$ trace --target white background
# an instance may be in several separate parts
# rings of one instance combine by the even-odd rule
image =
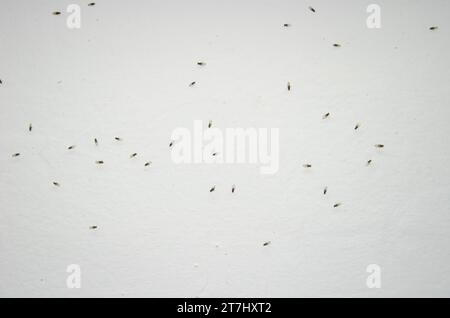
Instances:
[[[450,1],[376,1],[381,7],[381,29],[366,28],[368,1],[216,1],[99,1],[89,8],[86,1],[0,0],[0,137],[0,296],[65,297],[100,296],[123,297],[246,297],[359,296],[363,297],[424,296],[450,296],[450,263],[449,30]],[[172,162],[168,145],[172,131],[178,127],[191,128],[196,118],[222,129],[233,127],[280,128],[280,169],[276,175],[260,175],[259,165],[177,165]],[[81,5],[81,30],[68,30],[66,8],[71,2]],[[367,266],[373,263],[381,265],[382,289],[366,288]],[[81,265],[82,289],[66,288],[67,268],[71,264]],[[375,149],[375,143],[385,144],[385,149]],[[95,165],[95,160],[105,160],[104,166]],[[303,163],[312,163],[312,169],[302,168]],[[196,65],[199,60],[208,63],[202,68]],[[289,93],[285,87],[288,81],[293,85]],[[120,143],[113,141],[116,135],[124,139]],[[236,184],[236,192],[231,194],[231,184]],[[152,167],[143,167],[151,159]]]

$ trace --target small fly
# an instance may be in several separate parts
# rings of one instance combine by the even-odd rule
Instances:
[[[310,168],[313,166],[310,164],[303,164],[303,167],[306,168]]]
[[[98,164],[104,164],[104,161],[103,160],[99,160],[94,163]]]
[[[263,245],[263,246],[267,246],[272,243],[271,242],[271,241],[266,241],[268,242],[264,242]]]
[[[93,230],[98,228],[98,227],[94,225],[95,226],[90,226],[89,229]]]
[[[197,65],[201,66],[205,66],[207,64],[204,62],[197,62]]]
[[[96,146],[98,146],[98,142],[97,138],[94,138],[94,142]]]
[[[215,191],[215,186],[214,186],[210,189],[210,193],[211,192]]]
[[[236,187],[233,183],[231,190],[232,193],[234,193],[236,189]]]
[[[93,2],[91,3],[89,3],[88,6],[95,6],[95,3]]]
[[[367,161],[366,165],[369,166],[372,162],[372,160],[371,159]]]
[[[130,158],[133,158],[137,156],[137,153],[134,153],[130,155]]]
[[[115,140],[117,141],[121,141],[123,140],[119,137],[115,137]]]
[[[53,182],[53,185],[57,187],[60,187],[60,184],[57,182]]]
[[[172,140],[169,144],[169,147],[172,147],[174,143]]]
[[[313,7],[309,6],[309,10],[315,13],[316,11]]]
[[[145,167],[150,166],[151,162],[152,163],[150,160],[148,163],[147,161],[144,165]]]
[[[326,195],[328,190],[328,189],[326,186],[323,190],[323,194]]]
[[[66,149],[70,150],[74,149],[76,146],[77,145],[72,145],[70,146]]]
[[[289,82],[288,81],[287,86],[288,91],[292,90],[291,89],[291,83]]]
[[[438,28],[438,26],[433,26],[428,29],[430,30],[437,30]]]
[[[290,27],[291,25],[292,24],[286,23],[282,25],[285,27]]]
[[[384,145],[382,144],[375,144],[374,146],[377,148],[384,148]]]
[[[17,157],[20,156],[20,153],[15,153],[11,156],[13,157]]]
[[[355,130],[359,129],[360,125],[359,123],[355,125],[354,130]]]
[[[189,86],[191,87],[195,85],[196,83],[196,81],[194,81],[190,83]]]
[[[342,205],[342,203],[337,203],[332,206],[335,208],[336,208]]]
[[[214,152],[213,154],[212,152],[212,156],[217,156],[218,154],[218,152]]]
[[[322,119],[325,119],[329,117],[330,115],[329,111],[328,113],[324,114],[322,117]]]
[[[341,47],[341,45],[337,43],[334,43],[333,46],[336,47]]]
[[[59,15],[62,13],[58,11],[56,11],[51,14],[55,15]]]
[[[208,128],[211,128],[212,126],[212,120],[210,120],[208,124]]]
[[[30,132],[31,132],[33,128],[31,123],[30,122],[28,129]]]

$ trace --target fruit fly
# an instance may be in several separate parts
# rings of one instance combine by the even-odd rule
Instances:
[[[212,156],[217,156],[218,154],[218,152],[214,152],[213,154],[212,152]]]
[[[17,157],[20,156],[20,153],[15,153],[11,156],[13,157]]]
[[[208,128],[211,128],[212,126],[212,120],[210,120],[208,124]]]
[[[174,143],[172,140],[169,144],[169,147],[172,147]]]
[[[57,182],[53,182],[53,185],[58,187],[61,185]]]
[[[354,130],[357,130],[360,126],[359,122],[358,124],[355,125]]]
[[[90,226],[89,229],[93,230],[98,228],[98,227],[94,225],[95,226]]]
[[[56,11],[51,14],[55,15],[59,15],[62,13],[58,11]]]
[[[291,25],[292,24],[286,23],[282,25],[285,27],[290,27]]]
[[[323,190],[323,194],[326,195],[328,190],[328,189],[326,186]]]
[[[72,145],[68,147],[68,150],[71,150],[75,148],[76,146],[77,145]]]
[[[288,81],[287,86],[288,91],[292,90],[291,89],[291,83],[289,82]]]
[[[130,158],[133,158],[137,156],[137,153],[134,153],[130,155]]]
[[[336,47],[341,47],[341,45],[337,43],[334,43],[333,46]]]
[[[340,204],[342,203],[337,203],[332,206],[335,208],[336,208],[342,205]]]
[[[103,160],[99,160],[94,163],[98,164],[104,164],[104,161]]]
[[[191,87],[195,85],[197,83],[194,81],[190,83],[189,86]]]
[[[323,119],[325,119],[329,117],[330,115],[329,111],[328,113],[324,114],[322,118]]]
[[[31,132],[33,128],[31,123],[30,122],[28,129],[30,132]]]
[[[309,10],[315,13],[316,11],[313,7],[309,6]]]
[[[117,141],[120,141],[123,140],[119,137],[115,137],[116,142]]]
[[[93,2],[91,3],[89,3],[88,6],[94,6],[96,4]]]
[[[3,84],[2,80],[0,78],[0,84]]]
[[[371,159],[367,161],[366,165],[369,166],[372,162],[372,160]]]
[[[310,168],[313,166],[310,164],[303,164],[303,167],[306,168]]]
[[[439,28],[437,26],[433,26],[428,29],[430,30],[435,30]]]
[[[211,192],[215,191],[215,185],[210,189],[210,193]]]
[[[272,243],[271,242],[271,241],[266,241],[268,242],[264,242],[263,245],[263,246],[267,246]]]
[[[98,145],[98,141],[97,138],[94,138],[94,142],[96,146]]]
[[[234,193],[236,189],[236,187],[233,183],[231,190],[232,193]]]
[[[377,148],[384,148],[384,145],[382,144],[375,144],[374,146]]]
[[[150,161],[148,162],[146,162],[144,166],[146,167],[150,165],[152,162]]]
[[[206,63],[204,62],[197,62],[197,65],[202,66],[206,65]]]

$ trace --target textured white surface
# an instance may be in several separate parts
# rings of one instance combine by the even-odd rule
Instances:
[[[367,1],[97,1],[95,7],[87,7],[88,1],[50,1],[0,0],[0,141],[0,296],[108,296],[195,297],[406,296],[450,296],[450,247],[449,44],[450,1],[376,1],[381,7],[382,29],[367,29]],[[213,120],[215,127],[280,127],[280,171],[273,176],[261,175],[256,165],[174,165],[171,160],[168,145],[173,128],[192,127],[194,119]],[[82,7],[82,27],[78,30],[67,29],[65,8],[72,2]],[[375,262],[382,268],[382,289],[366,288],[366,266]],[[66,288],[67,265],[80,264],[82,273],[82,289]],[[382,151],[373,147],[376,142],[387,145]],[[301,165],[306,162],[314,164],[307,172]],[[292,82],[292,91],[286,92],[286,81]],[[198,68],[196,61],[206,61],[206,67]],[[231,194],[231,184],[237,184],[237,193]],[[94,165],[95,160],[105,160],[104,166]],[[150,168],[142,167],[147,160],[154,162]],[[70,152],[65,149],[74,143],[78,147]],[[326,121],[321,118],[325,112],[332,113]],[[124,138],[121,143],[114,142],[115,135]],[[58,17],[50,13],[58,10],[64,13]],[[10,157],[15,151],[23,154],[17,158]],[[336,201],[344,204],[338,208],[331,207]],[[191,81],[198,81],[194,88],[187,87]],[[316,14],[308,10],[309,4],[316,8]],[[130,160],[132,152],[138,152],[138,157]],[[328,195],[321,194],[326,184]],[[352,130],[359,121],[361,129]],[[373,166],[364,166],[372,158]],[[216,192],[208,192],[215,183]],[[29,122],[35,127],[28,133]],[[95,136],[100,146],[92,144]]]

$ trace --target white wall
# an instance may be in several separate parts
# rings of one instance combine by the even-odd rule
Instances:
[[[366,7],[374,1],[215,1],[135,1],[99,0],[90,8],[87,1],[50,1],[0,0],[0,137],[0,296],[67,297],[96,296],[204,297],[399,296],[450,296],[450,247],[449,44],[450,1],[376,1],[381,7],[381,29],[366,28]],[[214,127],[263,127],[280,129],[280,169],[276,175],[261,175],[257,165],[177,165],[172,162],[168,145],[172,131],[178,127],[191,128],[195,119],[213,120]],[[72,2],[81,5],[82,29],[67,29],[65,8]],[[67,265],[80,264],[82,281],[81,289],[66,288]],[[373,262],[381,267],[381,289],[368,289],[366,267]],[[200,60],[208,64],[200,69],[195,63]],[[314,165],[310,170],[302,167],[306,161]],[[385,149],[375,149],[376,142],[385,144]],[[149,169],[142,165],[150,159],[153,163]],[[332,115],[324,121],[321,116],[327,111]],[[105,160],[104,166],[94,165],[96,160]],[[287,93],[286,82],[290,81],[293,89]],[[113,140],[116,135],[124,139],[119,144]],[[236,184],[237,191],[231,195],[231,184]],[[64,13],[58,17],[50,13],[58,10]],[[70,152],[66,148],[74,143],[77,147]],[[135,159],[128,158],[132,152],[139,152]],[[321,194],[326,184],[329,193]],[[311,4],[317,13],[307,10]],[[216,192],[208,192],[215,183]],[[95,136],[100,146],[92,144]]]

